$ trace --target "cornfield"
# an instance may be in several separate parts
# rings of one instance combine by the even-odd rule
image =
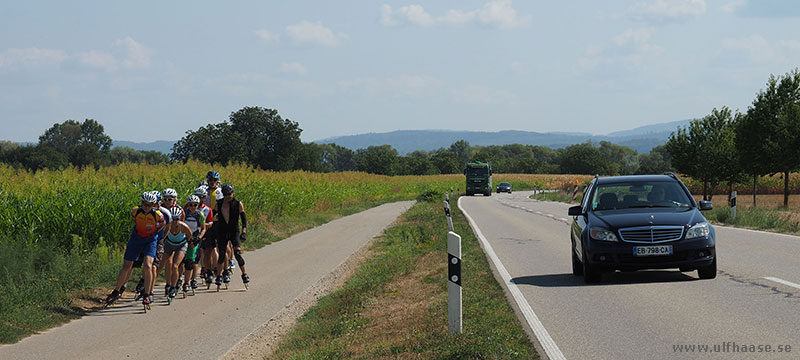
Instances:
[[[175,188],[179,194],[179,203],[183,204],[196,186],[204,179],[209,166],[198,162],[191,162],[184,164],[155,165],[125,164],[113,167],[80,170],[73,168],[57,171],[39,171],[35,173],[15,170],[6,166],[0,167],[0,236],[3,241],[23,241],[69,251],[78,237],[90,249],[99,243],[124,245],[131,231],[132,221],[129,214],[132,207],[139,204],[141,192]],[[244,203],[247,212],[268,220],[280,217],[297,215],[358,202],[381,200],[388,201],[414,198],[427,190],[442,194],[448,189],[459,184],[460,176],[411,176],[391,177],[351,172],[340,173],[276,172],[256,170],[243,164],[216,168],[222,175],[222,182],[234,184],[237,198]]]

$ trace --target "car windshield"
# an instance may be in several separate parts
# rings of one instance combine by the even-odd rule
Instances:
[[[501,186],[510,186],[510,184],[506,182],[502,182],[498,185]]]
[[[671,208],[686,208],[690,207],[691,202],[688,196],[681,186],[675,182],[631,182],[629,183],[620,183],[600,184],[594,193],[591,204],[592,210],[604,210],[634,208],[656,208],[660,207]]]
[[[488,168],[486,167],[471,167],[467,168],[467,174],[470,175],[487,175],[488,173]]]

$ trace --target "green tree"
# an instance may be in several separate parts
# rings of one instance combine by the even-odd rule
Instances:
[[[450,145],[450,151],[455,154],[461,164],[460,167],[463,168],[470,159],[472,152],[470,145],[467,141],[462,139],[455,142]]]
[[[635,173],[638,174],[658,174],[673,170],[670,161],[671,161],[671,157],[669,153],[666,149],[665,145],[660,145],[651,149],[650,153],[643,154],[639,154],[638,159],[638,167]]]
[[[49,146],[66,155],[70,163],[77,166],[86,166],[91,164],[98,165],[106,164],[107,160],[107,155],[110,150],[112,143],[112,139],[104,133],[104,127],[93,119],[86,119],[82,124],[74,120],[68,120],[60,124],[55,124],[42,135],[39,138],[39,146]]]
[[[636,172],[638,165],[638,155],[636,151],[628,147],[622,145],[618,145],[607,141],[600,141],[599,152],[608,162],[609,170],[610,174],[619,175],[623,175],[632,174]]]
[[[431,161],[436,168],[438,169],[438,173],[443,174],[460,174],[462,171],[465,163],[462,163],[456,155],[456,154],[448,150],[441,150],[443,151],[438,151],[431,157]]]
[[[594,146],[590,141],[585,143],[570,145],[563,149],[559,161],[560,168],[562,173],[571,174],[596,174],[605,175],[614,174],[615,168],[610,162],[608,158],[603,155],[598,148]]]
[[[295,168],[296,154],[301,150],[302,144],[300,137],[302,130],[297,122],[282,118],[276,110],[258,107],[245,107],[231,114],[229,119],[232,132],[238,135],[244,142],[247,158],[249,162],[263,169],[280,171],[291,170]]]
[[[741,165],[745,172],[753,177],[753,195],[754,207],[756,203],[756,192],[758,176],[773,173],[782,173],[785,181],[784,192],[784,206],[788,206],[788,176],[791,171],[797,170],[800,165],[800,157],[798,153],[797,139],[800,134],[800,121],[795,114],[797,104],[800,104],[800,73],[797,68],[777,78],[772,74],[767,82],[766,88],[757,93],[756,98],[748,109],[745,116],[737,122],[736,131],[736,146],[740,156]]]
[[[357,149],[355,156],[355,161],[358,170],[374,174],[385,175],[394,175],[398,160],[398,151],[389,145],[381,145],[379,146],[370,146],[365,149]]]
[[[187,161],[193,158],[199,161],[214,164],[222,164],[248,162],[247,154],[244,141],[240,136],[232,131],[231,127],[228,123],[211,124],[200,128],[196,131],[188,130],[185,136],[175,143],[172,148],[172,152],[169,157],[175,161]]]
[[[665,145],[672,158],[672,165],[680,172],[704,182],[703,195],[704,200],[711,200],[713,193],[709,191],[722,181],[731,181],[739,172],[737,153],[735,149],[735,123],[730,109],[724,107],[718,111],[715,107],[710,114],[701,119],[696,119],[690,122],[688,128],[678,129],[677,133],[673,132]]]

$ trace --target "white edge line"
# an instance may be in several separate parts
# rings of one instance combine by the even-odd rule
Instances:
[[[458,207],[467,219],[471,227],[483,245],[483,249],[492,261],[523,315],[540,343],[544,349],[548,358],[552,360],[567,360],[528,303],[517,286],[511,279],[510,275],[493,250],[493,249],[480,230],[475,222],[461,205],[461,197],[458,198]]]
[[[763,277],[763,279],[764,279],[779,283],[792,287],[799,289],[800,289],[800,284],[795,283],[778,278],[772,277]]]

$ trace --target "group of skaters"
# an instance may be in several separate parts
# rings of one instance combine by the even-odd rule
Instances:
[[[141,267],[142,276],[136,288],[136,300],[141,299],[146,312],[153,300],[153,290],[155,281],[163,269],[166,282],[165,294],[170,304],[180,288],[185,294],[198,288],[198,276],[203,279],[209,289],[213,280],[218,289],[224,283],[226,287],[230,280],[235,258],[240,270],[243,283],[247,287],[250,280],[245,267],[245,262],[241,254],[241,242],[246,241],[247,218],[243,204],[234,197],[234,187],[230,184],[221,185],[219,172],[212,170],[207,173],[206,178],[186,200],[184,205],[180,207],[177,191],[169,187],[162,192],[156,191],[144,192],[141,196],[141,204],[130,211],[135,224],[126,247],[123,264],[114,289],[106,298],[106,307],[121,298],[134,267]]]

